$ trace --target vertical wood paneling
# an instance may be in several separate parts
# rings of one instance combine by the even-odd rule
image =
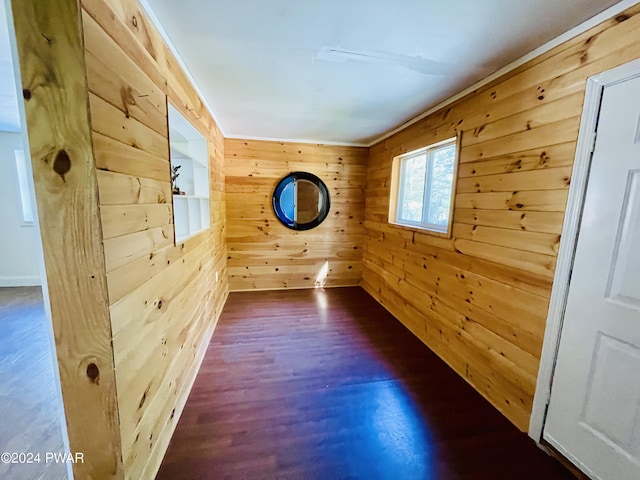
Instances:
[[[119,479],[123,477],[118,404],[104,259],[98,201],[98,185],[92,146],[80,11],[77,0],[61,0],[12,2],[29,140],[52,319],[70,450],[84,454],[84,462],[73,463],[74,478]]]
[[[114,358],[118,397],[124,478],[154,478],[180,414],[227,294],[223,139],[221,133],[152,24],[135,0],[83,0],[84,40],[94,147],[98,179]],[[166,101],[173,103],[209,141],[211,199],[211,228],[175,246],[172,219]]]
[[[328,286],[357,285],[361,277],[364,234],[364,194],[366,182],[367,149],[361,148],[230,139],[225,140],[225,160],[228,240],[228,264],[231,290],[295,288],[313,287],[322,268],[328,264],[328,275],[324,283]],[[272,193],[278,181],[292,171],[307,171],[320,177],[326,183],[331,199],[331,208],[327,218],[320,226],[307,231],[297,232],[282,225],[274,214],[272,206]]]
[[[548,304],[560,236],[587,77],[640,57],[640,6],[636,6],[565,43],[370,148],[365,223],[367,238],[363,259],[363,286],[523,431],[528,427]],[[422,232],[415,232],[387,224],[392,157],[451,136],[462,130],[462,144],[455,205],[453,239],[447,242]]]

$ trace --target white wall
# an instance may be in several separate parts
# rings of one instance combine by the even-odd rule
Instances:
[[[0,132],[0,286],[14,286],[41,285],[38,257],[38,251],[41,247],[36,228],[32,226],[25,226],[22,217],[19,186],[14,153],[15,150],[23,150],[24,146],[22,135],[18,133]]]

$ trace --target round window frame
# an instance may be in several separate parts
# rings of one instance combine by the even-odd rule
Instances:
[[[328,188],[321,178],[311,173],[307,172],[298,171],[290,173],[281,179],[276,186],[272,198],[272,205],[275,215],[282,224],[288,228],[293,230],[300,231],[309,230],[318,226],[326,219],[330,210],[330,196]],[[323,204],[317,217],[312,221],[305,223],[299,223],[287,217],[283,210],[280,202],[280,198],[285,188],[297,180],[306,180],[314,184],[319,190],[323,198]]]

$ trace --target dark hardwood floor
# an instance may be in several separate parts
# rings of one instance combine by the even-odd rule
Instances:
[[[65,464],[44,461],[47,452],[64,453],[62,426],[62,411],[54,378],[52,349],[45,319],[41,287],[0,288],[0,410],[2,417],[0,429],[0,453],[40,453],[40,462],[31,457],[32,463],[0,463],[0,478],[4,480],[57,480],[68,478]]]
[[[358,287],[313,290],[231,293],[157,478],[165,479],[573,479],[569,472],[539,449],[364,291]]]

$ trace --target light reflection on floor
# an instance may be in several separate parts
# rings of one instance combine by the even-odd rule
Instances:
[[[379,431],[380,451],[389,452],[387,460],[398,465],[405,471],[410,464],[415,478],[432,478],[434,472],[430,462],[435,455],[431,454],[430,449],[434,447],[431,437],[425,427],[425,422],[416,409],[410,397],[399,382],[376,382],[371,384],[375,400],[378,405],[371,420],[374,426]]]

